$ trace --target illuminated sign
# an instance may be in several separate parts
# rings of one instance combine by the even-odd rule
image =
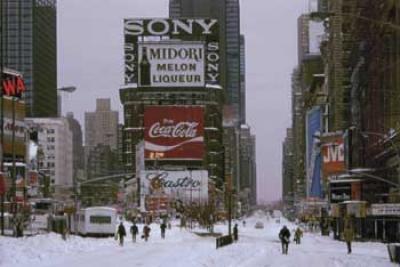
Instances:
[[[135,84],[140,86],[165,87],[202,87],[206,84],[215,85],[220,85],[220,58],[219,27],[216,19],[205,19],[200,18],[198,19],[125,19],[124,23],[125,79],[125,84]]]
[[[25,93],[26,89],[24,81],[21,75],[13,72],[9,72],[5,71],[2,75],[2,85],[3,95],[15,97],[21,97],[23,93]]]
[[[345,154],[343,134],[339,132],[335,133],[330,133],[324,134],[321,138],[321,151],[323,158],[323,172],[325,179],[332,175],[336,175],[340,174],[344,172],[346,168],[345,163]]]
[[[145,142],[145,159],[179,159],[202,160],[204,155],[204,109],[200,106],[150,106],[145,107],[144,118],[145,134],[144,138]]]
[[[192,87],[199,87],[204,86],[205,80],[204,74],[205,64],[205,53],[204,44],[200,43],[191,43],[183,42],[179,43],[173,42],[161,42],[159,43],[144,43],[139,45],[139,71],[139,85],[143,87],[145,86],[162,87],[175,87],[179,86]]]

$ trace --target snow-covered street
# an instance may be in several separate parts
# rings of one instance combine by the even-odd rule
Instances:
[[[326,267],[339,267],[343,266],[356,267],[398,266],[389,262],[386,245],[378,243],[353,243],[353,254],[349,255],[346,252],[346,245],[342,242],[335,241],[328,237],[323,237],[317,234],[305,233],[301,245],[289,244],[289,255],[282,255],[278,235],[279,230],[285,223],[291,230],[295,227],[286,221],[279,224],[274,220],[256,216],[247,220],[246,227],[239,225],[239,242],[219,249],[215,248],[215,238],[198,236],[186,230],[181,230],[176,226],[167,231],[166,239],[162,241],[158,224],[153,224],[149,242],[145,243],[140,237],[137,243],[133,243],[128,235],[125,245],[121,248],[113,238],[99,239],[71,236],[67,241],[63,241],[59,235],[51,234],[19,239],[0,237],[0,266],[5,267],[71,267],[81,267],[94,266],[98,267],[121,266],[203,266],[221,266],[269,266],[284,267],[288,266],[303,267],[321,266]],[[218,225],[215,231],[227,233],[227,225]],[[255,229],[254,226],[257,221],[263,221],[265,229]],[[129,229],[127,222],[124,226]]]

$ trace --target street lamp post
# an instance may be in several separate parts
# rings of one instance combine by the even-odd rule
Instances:
[[[56,89],[58,90],[58,91],[66,93],[71,93],[75,92],[77,88],[74,86],[64,86]],[[62,95],[61,97],[61,102],[59,108],[59,114],[58,114],[61,118],[62,114]]]
[[[375,170],[367,169],[351,169],[353,170],[348,170],[348,173],[355,175],[360,175],[376,180],[389,184],[398,189],[400,189],[400,184],[398,183],[393,182],[389,180],[369,173],[367,173]]]

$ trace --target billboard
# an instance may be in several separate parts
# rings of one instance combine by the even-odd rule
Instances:
[[[21,98],[23,93],[25,93],[26,89],[24,81],[22,75],[19,73],[9,69],[5,69],[2,74],[2,84],[3,95],[13,97]]]
[[[139,51],[138,56],[139,60],[138,69],[139,86],[144,87],[148,86],[153,87],[176,87],[180,86],[191,87],[202,87],[205,83],[204,75],[205,65],[205,53],[204,44],[199,42],[146,42],[139,44]]]
[[[220,74],[221,68],[219,34],[219,26],[216,19],[199,18],[193,19],[176,18],[174,19],[165,18],[144,19],[136,18],[134,19],[124,19],[124,25],[125,85],[151,86],[158,87],[193,87],[197,86],[201,87],[205,84],[216,85],[220,85]],[[143,55],[147,55],[147,60],[143,60]],[[178,71],[182,76],[177,75]]]
[[[344,141],[343,135],[341,132],[324,134],[321,139],[321,150],[323,161],[323,175],[325,179],[333,175],[337,175],[343,173],[346,168],[345,164]]]
[[[194,202],[199,203],[204,203],[208,201],[208,173],[206,170],[184,171],[164,171],[160,170],[150,171],[141,171],[140,181],[141,179],[141,194],[147,199],[158,196],[163,198],[167,197],[171,200],[179,200],[185,203],[190,203]]]
[[[320,107],[315,107],[307,112],[306,121],[306,163],[307,185],[307,197],[323,197],[321,175],[321,157],[320,148],[321,124],[321,120],[322,112]]]
[[[204,108],[200,106],[146,106],[144,113],[144,124],[145,132],[144,136],[145,146],[145,158],[154,160],[158,159],[189,160],[202,160],[204,155]]]
[[[13,146],[15,150],[16,160],[25,162],[25,154],[26,150],[25,141],[25,124],[24,120],[25,116],[25,103],[17,98],[3,96],[3,109],[4,115],[3,120],[4,141],[3,148],[3,156],[6,161],[12,160],[13,156]],[[13,134],[15,139],[13,145]]]
[[[376,216],[400,216],[400,204],[398,203],[386,203],[384,204],[371,204],[371,215]]]

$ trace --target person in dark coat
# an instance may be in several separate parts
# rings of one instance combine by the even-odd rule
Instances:
[[[299,228],[301,227],[297,227],[296,231],[295,229],[294,237],[295,235],[294,240],[296,244],[300,244],[301,243],[301,239],[303,235],[303,233],[301,229]]]
[[[125,235],[126,237],[126,231],[124,226],[122,222],[121,222],[118,228],[118,234],[120,246],[123,246],[124,238]]]
[[[238,224],[235,224],[233,230],[233,237],[234,241],[238,241]]]
[[[146,224],[143,228],[143,234],[142,238],[144,238],[147,243],[150,234],[151,228]]]
[[[133,224],[130,229],[130,230],[132,237],[132,241],[135,242],[136,242],[136,235],[137,235],[139,230],[138,229],[137,225],[134,223]]]
[[[160,227],[161,231],[161,238],[164,239],[165,239],[165,237],[166,227],[167,227],[165,223],[163,223],[165,222],[161,223]]]
[[[353,240],[354,236],[354,232],[352,227],[349,225],[346,227],[345,227],[343,235],[344,235],[344,239],[347,245],[348,254],[351,254],[352,250],[351,244]]]
[[[291,235],[289,230],[286,226],[282,226],[284,227],[280,230],[279,237],[281,241],[282,247],[282,254],[288,254],[288,247],[290,239],[290,235]]]

